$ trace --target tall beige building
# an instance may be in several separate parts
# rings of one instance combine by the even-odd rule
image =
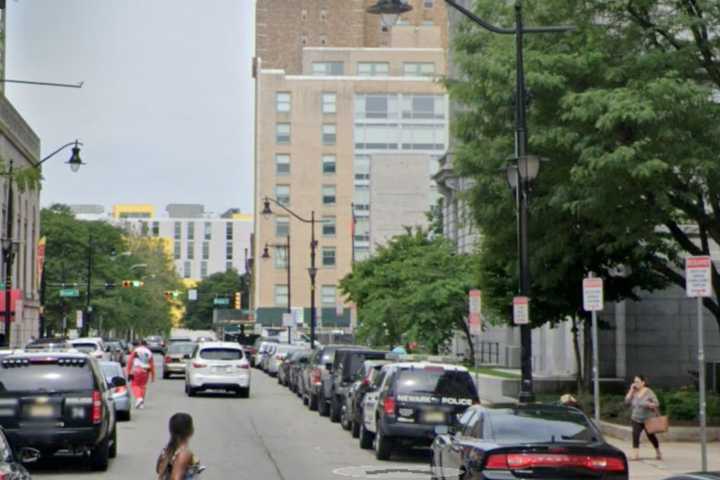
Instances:
[[[372,248],[408,226],[421,224],[435,197],[431,178],[438,158],[446,152],[448,137],[448,97],[438,78],[445,75],[447,60],[447,14],[442,0],[410,0],[414,8],[392,29],[383,32],[378,17],[364,13],[370,0],[256,0],[256,100],[255,197],[254,305],[258,323],[279,326],[291,295],[291,306],[303,311],[306,327],[310,317],[310,227],[273,204],[273,216],[262,217],[264,197],[274,198],[305,219],[316,216],[318,328],[350,328],[351,313],[338,291],[338,281],[351,271],[353,261],[363,259],[372,253]],[[291,275],[288,289],[286,245],[288,233],[290,240]],[[261,258],[266,244],[270,258]]]

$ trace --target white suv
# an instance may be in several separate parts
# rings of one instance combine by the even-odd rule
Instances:
[[[186,376],[185,391],[188,396],[193,396],[198,392],[204,390],[220,390],[233,391],[243,398],[249,397],[251,376],[249,363],[240,344],[229,342],[205,342],[197,346],[186,366]]]
[[[101,339],[93,337],[79,338],[71,340],[69,342],[72,348],[95,358],[100,361],[104,361],[109,360],[103,341]]]

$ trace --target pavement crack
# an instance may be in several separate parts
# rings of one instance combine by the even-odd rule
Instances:
[[[266,455],[272,464],[280,480],[286,480],[276,460],[268,447],[265,442],[264,438],[258,429],[253,419],[250,417],[250,423],[252,427],[255,434],[260,441],[260,443]]]

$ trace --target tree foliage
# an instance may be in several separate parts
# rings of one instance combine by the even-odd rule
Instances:
[[[473,287],[473,257],[456,254],[454,247],[449,241],[441,237],[431,238],[427,232],[418,230],[394,237],[387,245],[381,246],[371,258],[357,263],[352,272],[340,282],[341,291],[358,307],[358,335],[375,345],[397,345],[412,341],[417,341],[432,351],[437,351],[452,335],[456,329],[465,329],[468,291]]]
[[[684,287],[683,258],[688,254],[708,254],[711,242],[720,242],[720,121],[716,91],[720,86],[720,36],[716,34],[720,21],[718,2],[708,0],[547,0],[525,2],[528,25],[575,24],[578,31],[561,34],[530,34],[526,36],[525,58],[528,88],[532,99],[529,109],[530,152],[551,160],[543,165],[531,197],[530,244],[534,319],[539,323],[559,320],[579,312],[581,278],[592,270],[606,279],[608,300],[633,298],[638,287],[650,291],[673,283]],[[513,38],[486,33],[469,24],[463,25],[454,46],[462,78],[449,84],[451,96],[465,106],[453,128],[460,143],[455,150],[459,172],[477,181],[469,197],[483,237],[480,281],[486,303],[497,313],[508,319],[509,301],[517,286],[516,241],[513,200],[499,172],[513,148],[513,90],[515,67]],[[513,24],[513,8],[491,0],[477,0],[475,7],[479,15],[504,25]],[[705,300],[720,323],[720,309],[714,299]],[[720,278],[716,269],[713,275],[715,288],[720,294]]]
[[[234,268],[223,272],[214,273],[196,285],[197,301],[189,301],[186,294],[184,302],[185,308],[185,327],[195,329],[208,329],[212,328],[213,311],[215,307],[214,300],[219,297],[228,297],[232,300],[236,292],[241,292],[242,304],[247,309],[249,286],[246,275],[240,275]]]

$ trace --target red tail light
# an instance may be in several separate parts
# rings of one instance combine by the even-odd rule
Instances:
[[[92,396],[92,413],[91,415],[93,424],[99,424],[102,420],[102,397],[100,391],[94,390]]]
[[[384,400],[383,407],[385,414],[390,415],[394,415],[395,413],[396,404],[395,399],[394,397],[386,397]]]
[[[621,458],[613,457],[576,455],[548,453],[512,453],[508,454],[491,454],[486,461],[485,470],[523,470],[537,468],[579,468],[602,472],[626,472],[626,464]]]
[[[250,369],[250,367],[249,363],[245,362],[244,362],[239,365],[239,368],[244,369]]]
[[[320,385],[321,383],[321,373],[320,369],[316,368],[311,372],[311,382],[315,385]]]
[[[207,365],[203,363],[196,362],[192,362],[192,367],[194,368],[201,369],[206,367]]]
[[[368,378],[364,378],[362,381],[362,385],[364,386],[368,386],[370,383]]]
[[[168,364],[172,362],[172,358],[169,356],[165,356],[164,361],[165,364]]]

